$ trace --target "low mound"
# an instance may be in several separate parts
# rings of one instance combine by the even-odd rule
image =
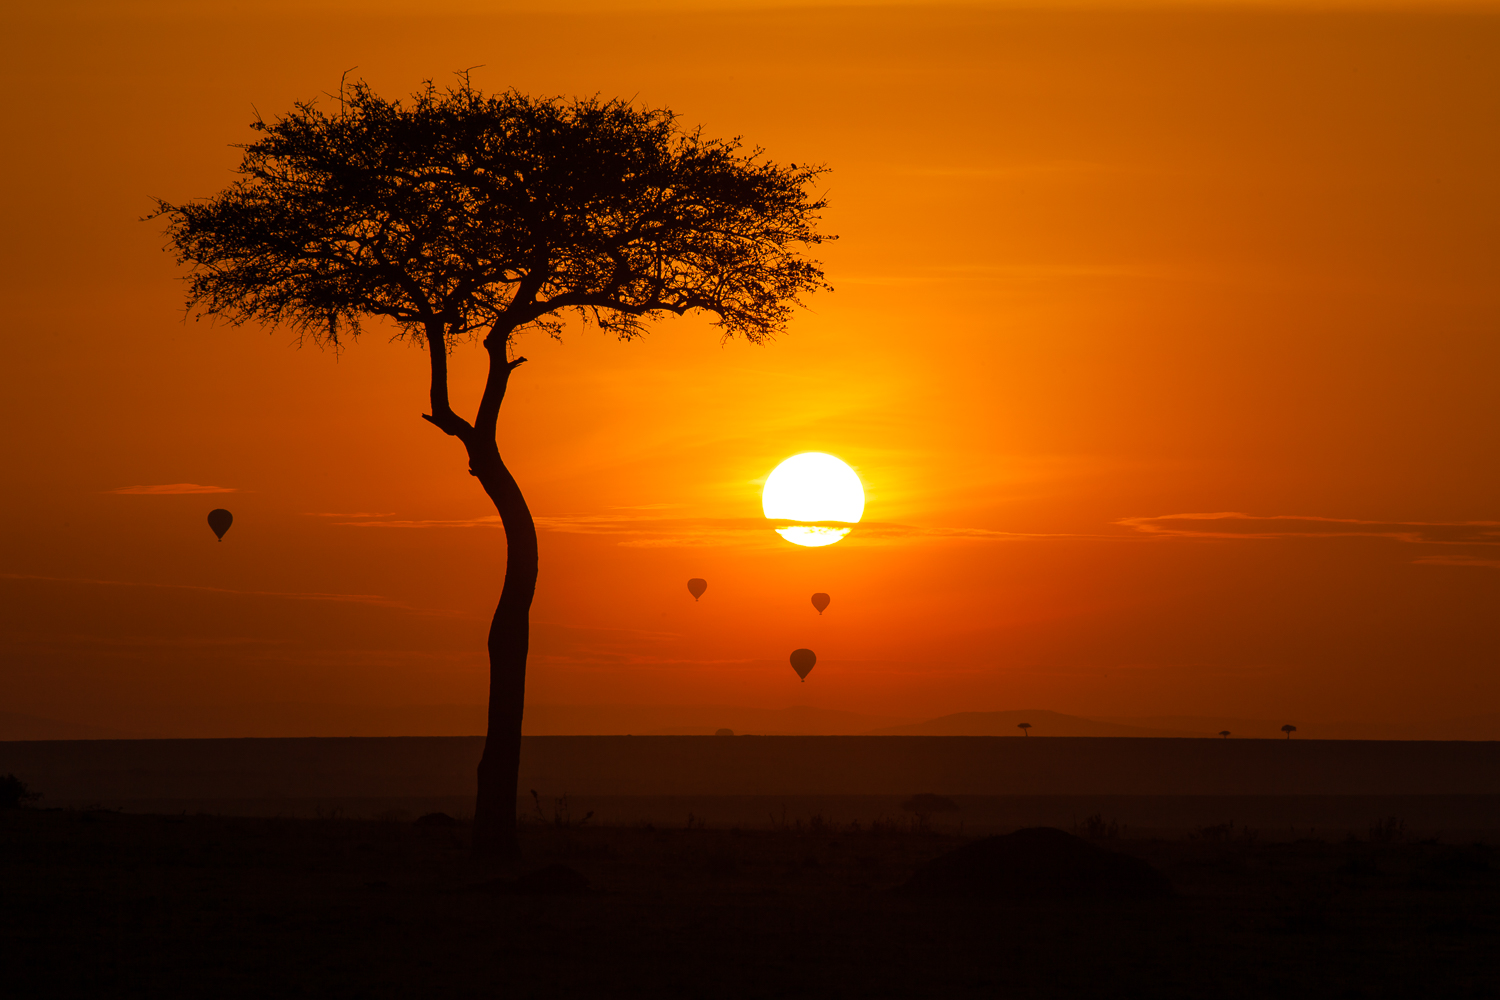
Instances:
[[[990,898],[1008,896],[1031,898],[1104,896],[1140,898],[1172,895],[1170,881],[1143,860],[1101,849],[1087,841],[1054,828],[1037,827],[977,841],[936,858],[914,874],[901,891],[914,895]]]

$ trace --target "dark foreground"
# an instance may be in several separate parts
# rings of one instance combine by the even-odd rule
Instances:
[[[588,877],[590,892],[572,895],[521,895],[500,891],[513,873],[476,864],[465,853],[466,826],[421,826],[408,821],[277,819],[24,809],[0,813],[0,969],[5,996],[411,997],[415,996],[1040,997],[1494,996],[1500,986],[1500,855],[1488,845],[1406,841],[1396,829],[1354,841],[1264,842],[1221,828],[1174,840],[1100,839],[1102,846],[1144,858],[1172,880],[1177,896],[1151,900],[923,899],[891,892],[922,863],[966,841],[955,833],[928,833],[893,824],[836,827],[807,817],[787,828],[766,830],[528,825],[523,834],[528,871],[561,862]]]

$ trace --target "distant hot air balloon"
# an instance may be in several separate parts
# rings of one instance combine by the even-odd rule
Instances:
[[[795,650],[790,655],[790,662],[793,668],[803,681],[813,668],[816,662],[816,656],[813,651],[804,648]]]
[[[707,588],[707,582],[700,578],[692,578],[687,583],[688,589],[696,601],[703,595]]]
[[[821,616],[825,609],[829,606],[831,600],[828,594],[824,593],[814,593],[811,598],[811,602]]]
[[[220,541],[231,526],[233,519],[232,513],[225,509],[220,508],[210,511],[207,517],[208,524]]]

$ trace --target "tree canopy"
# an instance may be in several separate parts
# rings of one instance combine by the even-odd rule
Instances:
[[[404,332],[442,342],[483,330],[509,334],[531,326],[559,334],[565,313],[576,311],[623,338],[638,336],[646,316],[700,310],[712,313],[725,336],[760,342],[780,331],[801,294],[826,287],[820,265],[797,252],[830,238],[815,230],[824,201],[806,192],[823,167],[773,164],[758,150],[681,129],[669,111],[636,108],[621,100],[534,98],[513,91],[486,97],[464,76],[446,91],[429,83],[407,102],[384,100],[362,81],[342,89],[331,111],[305,101],[284,117],[252,124],[264,137],[245,146],[240,179],[211,199],[179,205],[159,201],[156,215],[167,217],[169,248],[190,265],[188,304],[202,315],[277,323],[336,345],[368,316],[388,317]]]
[[[340,89],[336,110],[305,102],[274,122],[256,121],[262,139],[245,146],[238,181],[208,200],[178,205],[160,201],[155,216],[167,219],[168,247],[190,266],[188,300],[200,315],[270,322],[336,345],[371,316],[392,321],[401,334],[424,338],[431,368],[431,424],[464,443],[471,472],[494,502],[506,536],[506,577],[487,640],[491,669],[488,735],[479,767],[473,843],[477,852],[514,855],[516,790],[529,634],[539,555],[534,519],[496,444],[497,421],[511,372],[526,359],[509,357],[513,334],[534,327],[558,335],[570,310],[627,340],[640,334],[648,316],[701,310],[713,314],[724,335],[761,342],[781,330],[801,294],[826,287],[820,265],[800,253],[829,238],[815,229],[824,201],[807,193],[822,167],[772,164],[761,151],[682,129],[672,114],[616,100],[484,96],[462,75],[457,85],[441,92],[430,82],[406,103],[383,100],[362,82]],[[490,360],[485,387],[472,423],[454,412],[449,401],[447,355],[454,342],[467,335],[480,338]]]

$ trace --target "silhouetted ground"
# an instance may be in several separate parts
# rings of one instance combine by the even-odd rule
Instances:
[[[910,880],[896,890],[905,894],[996,901],[1102,897],[1131,898],[1169,897],[1175,894],[1171,882],[1148,862],[1119,851],[1106,850],[1080,836],[1050,827],[1034,827],[977,840],[945,853],[918,868]]]
[[[812,818],[775,830],[529,825],[524,831],[526,866],[512,872],[475,863],[466,855],[464,823],[162,816],[23,808],[0,813],[0,991],[9,996],[412,997],[416,996],[1015,997],[1493,997],[1500,982],[1500,856],[1490,846],[1402,841],[1400,829],[1375,829],[1371,840],[1262,842],[1225,827],[1174,840],[1099,839],[1100,846],[1144,859],[1171,879],[1177,895],[1161,899],[924,899],[893,893],[920,865],[967,842],[956,834],[822,824]]]

